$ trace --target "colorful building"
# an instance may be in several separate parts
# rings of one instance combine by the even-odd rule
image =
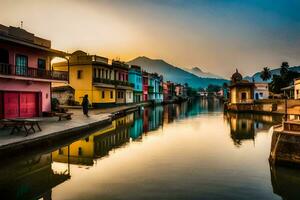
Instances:
[[[254,99],[257,100],[264,99],[268,99],[269,97],[269,88],[268,83],[259,83],[255,82],[254,85]]]
[[[173,83],[169,81],[165,82],[163,82],[163,97],[164,101],[170,101],[174,99],[175,95],[175,87],[174,83]]]
[[[300,79],[298,78],[299,79],[295,79],[294,82],[294,99],[300,99]]]
[[[112,61],[112,66],[114,70],[116,86],[116,103],[119,104],[132,103],[133,101],[133,97],[132,99],[133,93],[133,84],[130,84],[128,80],[128,75],[129,67],[126,63],[119,61]]]
[[[243,79],[242,75],[236,69],[236,72],[232,75],[231,79],[231,83],[229,87],[230,89],[230,104],[251,104],[253,103],[254,89],[254,83],[244,80]]]
[[[76,102],[81,103],[84,95],[88,95],[90,103],[95,107],[98,107],[115,105],[116,101],[116,89],[115,72],[112,66],[108,62],[108,58],[103,57],[95,55],[89,55],[82,51],[78,50],[71,54],[69,61],[69,73],[70,79],[68,85],[72,87],[75,91],[74,98]],[[67,62],[61,62],[53,64],[53,68],[59,70],[67,71]],[[61,84],[52,84],[53,87],[61,86]],[[126,82],[126,76],[124,80],[119,82]]]
[[[131,68],[129,70],[129,82],[133,84],[134,84],[133,95],[133,102],[137,103],[143,101],[143,90],[142,77],[142,73],[141,68],[140,66],[132,65],[131,64]]]
[[[52,41],[37,37],[32,33],[30,33],[21,28],[11,27],[0,25],[0,118],[9,118],[26,117],[26,118],[42,116],[43,112],[51,112],[51,82],[68,83],[68,72],[56,71],[51,69],[51,62],[53,58],[58,57],[64,58],[67,54],[63,52],[51,49],[51,42]]]
[[[145,71],[142,72],[143,78],[143,101],[148,101],[148,94],[149,78],[149,73],[148,73]]]
[[[149,100],[156,101],[154,102],[158,103],[163,101],[163,77],[158,75],[157,73],[153,73],[149,75],[149,87],[148,85]]]

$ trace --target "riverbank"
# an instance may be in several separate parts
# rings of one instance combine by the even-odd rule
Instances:
[[[78,138],[83,136],[87,133],[94,130],[104,128],[110,125],[112,120],[116,118],[137,110],[141,107],[149,106],[150,103],[145,102],[137,104],[127,105],[112,108],[96,109],[92,109],[90,112],[90,117],[83,116],[81,109],[69,108],[69,112],[73,112],[72,120],[66,120],[58,121],[58,117],[44,118],[40,124],[42,131],[34,133],[32,133],[25,137],[23,132],[18,133],[16,134],[10,135],[10,129],[0,129],[0,157],[16,155],[20,155],[20,152],[33,151],[38,148],[44,147],[55,146],[63,140],[70,139],[70,140]]]
[[[284,115],[287,110],[287,114],[294,115],[299,115],[300,111],[300,100],[288,99],[286,104],[285,100],[281,99],[265,99],[263,100],[257,100],[252,103],[243,103],[231,104],[225,103],[224,106],[224,111],[232,112],[245,113],[261,114],[278,115]],[[287,107],[286,109],[286,105],[287,103]]]

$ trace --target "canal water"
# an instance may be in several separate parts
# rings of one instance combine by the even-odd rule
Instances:
[[[273,116],[242,114],[224,114],[220,103],[215,100],[197,100],[181,105],[168,105],[145,109],[114,120],[111,125],[86,136],[81,139],[48,151],[37,152],[33,155],[1,162],[0,171],[0,199],[136,199],[261,199],[300,199],[300,170],[279,167],[271,168],[268,161],[272,133],[271,126],[281,121]]]

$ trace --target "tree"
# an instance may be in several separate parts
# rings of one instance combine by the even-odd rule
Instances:
[[[228,88],[228,83],[226,82],[224,82],[222,87],[225,89],[226,88]]]
[[[268,67],[264,67],[262,71],[261,72],[260,76],[263,81],[266,81],[270,79],[272,75],[271,74],[270,69]]]
[[[210,84],[209,86],[208,84],[207,91],[208,92],[216,92],[220,91],[221,87],[217,85],[214,85]]]
[[[280,75],[282,76],[286,76],[289,70],[289,66],[288,62],[282,62],[282,64],[280,70]]]

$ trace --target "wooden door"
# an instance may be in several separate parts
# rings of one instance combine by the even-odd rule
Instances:
[[[4,118],[14,118],[19,117],[19,93],[17,92],[5,92],[4,95]]]
[[[33,117],[37,117],[38,103],[37,93],[27,92],[23,92],[21,93],[20,94],[20,117],[27,118]]]
[[[0,91],[0,119],[3,119],[4,117],[4,105],[3,92]]]

